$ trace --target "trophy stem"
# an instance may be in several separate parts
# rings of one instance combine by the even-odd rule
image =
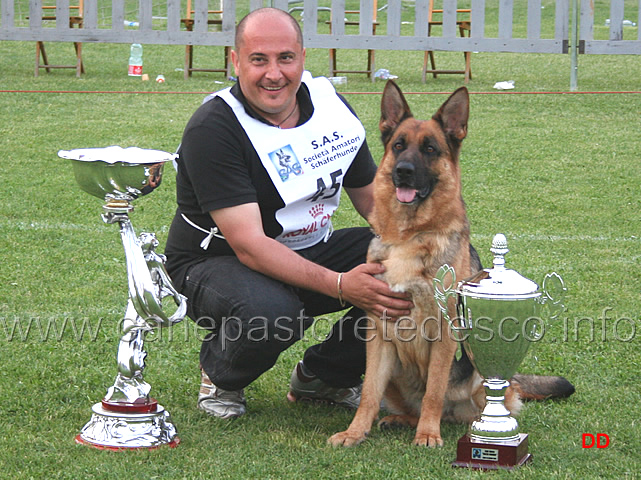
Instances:
[[[125,203],[116,205],[108,199],[108,204],[104,206],[103,222],[110,224],[118,223],[125,252],[129,287],[129,298],[122,326],[123,333],[119,343],[117,358],[118,372],[115,380],[102,401],[93,405],[91,418],[76,438],[76,442],[98,448],[115,450],[139,448],[154,448],[166,445],[176,447],[180,441],[168,412],[149,395],[151,387],[143,378],[146,354],[144,340],[147,333],[155,327],[167,326],[183,319],[186,309],[186,301],[173,287],[164,269],[164,258],[153,250],[158,244],[153,234],[142,234],[140,239],[136,238],[128,213],[133,208]],[[162,297],[172,295],[179,305],[176,313],[169,318],[162,310]]]
[[[123,324],[123,334],[120,340],[117,357],[118,371],[114,384],[110,387],[101,402],[94,404],[90,421],[85,425],[75,440],[79,443],[103,449],[111,449],[154,448],[166,445],[173,447],[177,446],[179,442],[176,429],[172,423],[169,413],[154,399],[149,396],[151,386],[143,380],[144,361],[146,354],[144,347],[144,337],[150,329],[137,314],[133,302],[129,300]]]
[[[505,442],[513,441],[519,438],[518,423],[515,418],[511,417],[510,413],[504,405],[505,397],[505,392],[510,385],[509,381],[498,379],[488,379],[484,383],[486,394],[486,405],[481,415],[480,419],[473,422],[470,428],[470,438],[480,441]]]
[[[469,433],[460,438],[457,445],[457,459],[452,464],[453,466],[484,470],[505,469],[511,470],[532,461],[532,456],[528,451],[528,434],[518,434],[518,424],[504,405],[505,393],[510,384],[507,380],[495,379],[489,379],[484,382],[486,393],[486,405],[479,419],[472,423]]]

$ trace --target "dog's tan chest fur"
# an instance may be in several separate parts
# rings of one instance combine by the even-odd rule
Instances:
[[[387,245],[382,242],[380,238],[376,238],[371,242],[368,258],[368,262],[382,263],[386,269],[385,273],[379,277],[389,285],[392,290],[400,292],[407,292],[417,296],[423,296],[426,283],[423,276],[425,267],[424,259],[416,254],[416,248],[409,243],[397,245]]]
[[[406,395],[405,402],[417,415],[427,382],[432,342],[451,342],[446,327],[441,319],[434,299],[433,280],[435,259],[428,253],[436,251],[432,243],[444,243],[432,238],[430,248],[425,248],[428,243],[423,234],[401,244],[386,244],[381,237],[375,238],[370,245],[368,261],[382,263],[386,268],[386,272],[378,277],[387,282],[393,290],[410,293],[415,306],[409,317],[388,321],[376,319],[379,337],[394,344],[398,362],[391,380]]]

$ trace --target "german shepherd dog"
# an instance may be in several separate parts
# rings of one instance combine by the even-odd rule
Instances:
[[[443,445],[440,430],[441,420],[469,423],[479,416],[486,400],[482,380],[463,351],[459,361],[454,358],[459,344],[450,335],[448,322],[440,320],[439,311],[434,299],[433,278],[439,268],[446,263],[453,267],[460,278],[466,278],[482,269],[481,263],[469,240],[469,226],[462,194],[459,157],[462,141],[466,137],[469,112],[469,96],[466,87],[458,88],[443,104],[430,120],[423,121],[414,118],[400,89],[393,81],[388,81],[382,97],[380,127],[385,152],[374,181],[374,208],[370,221],[376,235],[369,248],[368,262],[382,262],[387,269],[381,277],[395,290],[411,293],[414,305],[410,317],[393,320],[368,315],[375,328],[369,330],[366,345],[366,369],[360,405],[348,429],[329,438],[329,444],[351,446],[365,440],[384,400],[385,409],[391,413],[379,422],[379,426],[408,426],[416,429],[414,444],[434,447]],[[541,399],[553,396],[562,397],[572,394],[575,388],[562,377],[515,375],[506,394],[506,406],[514,416],[522,406],[521,399]],[[456,318],[453,298],[449,305],[450,317]]]

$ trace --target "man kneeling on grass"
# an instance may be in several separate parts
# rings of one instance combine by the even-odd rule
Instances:
[[[197,407],[220,418],[238,417],[247,411],[243,389],[275,364],[279,354],[300,339],[317,315],[349,309],[322,343],[310,347],[292,373],[288,400],[316,400],[356,408],[360,400],[361,378],[365,371],[364,310],[392,317],[408,315],[412,305],[405,294],[394,292],[374,275],[384,272],[381,264],[364,264],[372,234],[367,227],[332,230],[331,216],[338,206],[343,185],[357,212],[366,219],[372,208],[372,183],[376,168],[366,142],[364,128],[348,104],[325,78],[313,78],[304,69],[305,51],[298,22],[284,11],[268,8],[253,11],[238,24],[232,60],[239,83],[214,94],[194,113],[185,130],[179,152],[177,179],[177,211],[171,227],[166,249],[168,270],[177,288],[188,297],[189,317],[212,332],[203,341],[200,356],[202,382]]]

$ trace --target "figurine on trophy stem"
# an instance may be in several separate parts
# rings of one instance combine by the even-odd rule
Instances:
[[[144,335],[152,329],[147,325],[137,322],[136,313],[130,301],[123,322],[123,335],[120,340],[117,357],[118,372],[113,386],[109,388],[102,404],[147,404],[151,403],[149,396],[151,386],[143,380],[144,361],[146,356],[144,349]]]

